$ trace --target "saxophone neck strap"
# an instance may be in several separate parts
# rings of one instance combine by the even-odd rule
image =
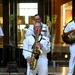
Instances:
[[[41,41],[43,36],[41,35],[43,34],[40,34],[41,36],[40,40],[37,42],[40,42]],[[36,36],[32,35],[34,38],[35,40],[35,37]]]

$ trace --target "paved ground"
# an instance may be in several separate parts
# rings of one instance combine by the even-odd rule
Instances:
[[[70,62],[66,61],[61,61],[63,60],[59,61],[50,61],[49,64],[49,75],[67,75],[68,71],[68,63]],[[7,68],[0,68],[0,75],[26,75],[25,72],[26,74],[26,69],[24,68],[18,68],[18,72],[13,72],[11,73],[7,72]]]
[[[68,67],[56,67],[54,68],[49,66],[49,75],[67,75],[68,69]],[[0,68],[0,75],[26,75],[25,72],[25,68],[18,68],[18,72],[11,72],[13,73],[6,72],[6,69],[4,68]]]
[[[58,62],[53,61],[53,62],[49,64],[49,74],[47,75],[67,75],[68,71],[68,61],[56,61]],[[6,68],[0,68],[0,75],[27,75],[25,74],[26,70],[25,68],[18,68],[18,72],[14,72],[10,73],[6,71]],[[75,75],[75,71],[74,74],[72,75]]]

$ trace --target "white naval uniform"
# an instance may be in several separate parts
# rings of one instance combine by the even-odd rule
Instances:
[[[40,55],[38,60],[37,65],[34,71],[30,70],[29,68],[30,67],[28,62],[27,64],[27,75],[36,75],[36,72],[38,72],[38,75],[48,75],[48,64],[47,53],[50,52],[50,45],[49,38],[44,36],[43,36],[40,42],[42,45],[42,51],[43,51],[42,55]],[[24,38],[23,47],[23,55],[26,60],[27,57],[31,57],[32,53],[30,53],[33,51],[32,47],[35,41],[34,37],[31,35],[29,36],[27,36],[25,40]],[[42,36],[39,36],[39,41],[41,37]],[[29,51],[24,51],[27,50]],[[27,52],[30,51],[31,51],[31,52]]]
[[[69,46],[71,47],[69,47],[70,53],[70,57],[69,64],[69,68],[68,75],[73,75],[75,63],[75,43]],[[68,24],[65,29],[64,31],[65,33],[75,29],[75,22],[73,21],[69,23]]]
[[[1,26],[0,29],[0,36],[4,36]]]
[[[45,36],[49,37],[50,34],[49,29],[47,25],[41,22],[42,26],[42,30],[41,34]],[[33,29],[34,25],[30,25],[26,33],[25,37],[29,35],[33,34]]]

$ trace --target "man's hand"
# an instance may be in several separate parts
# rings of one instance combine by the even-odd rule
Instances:
[[[37,47],[41,48],[42,46],[42,45],[39,41],[36,45]]]
[[[31,62],[33,60],[29,57],[27,57],[27,62]]]

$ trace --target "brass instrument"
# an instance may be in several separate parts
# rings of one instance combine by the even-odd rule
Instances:
[[[47,23],[46,23],[49,29],[50,35],[49,35],[51,46],[51,50],[55,49],[54,48],[55,38],[56,37],[55,30],[55,26],[51,21],[47,21]]]
[[[62,36],[63,41],[67,44],[71,44],[75,43],[75,33],[71,32],[73,33],[71,33],[67,36],[64,35],[64,32]]]
[[[30,63],[30,69],[33,70],[36,68],[38,58],[40,57],[38,56],[42,54],[42,50],[38,47],[36,45],[38,41],[39,34],[38,33],[35,37],[35,42],[33,46],[33,50],[32,57],[31,55],[32,61]]]

